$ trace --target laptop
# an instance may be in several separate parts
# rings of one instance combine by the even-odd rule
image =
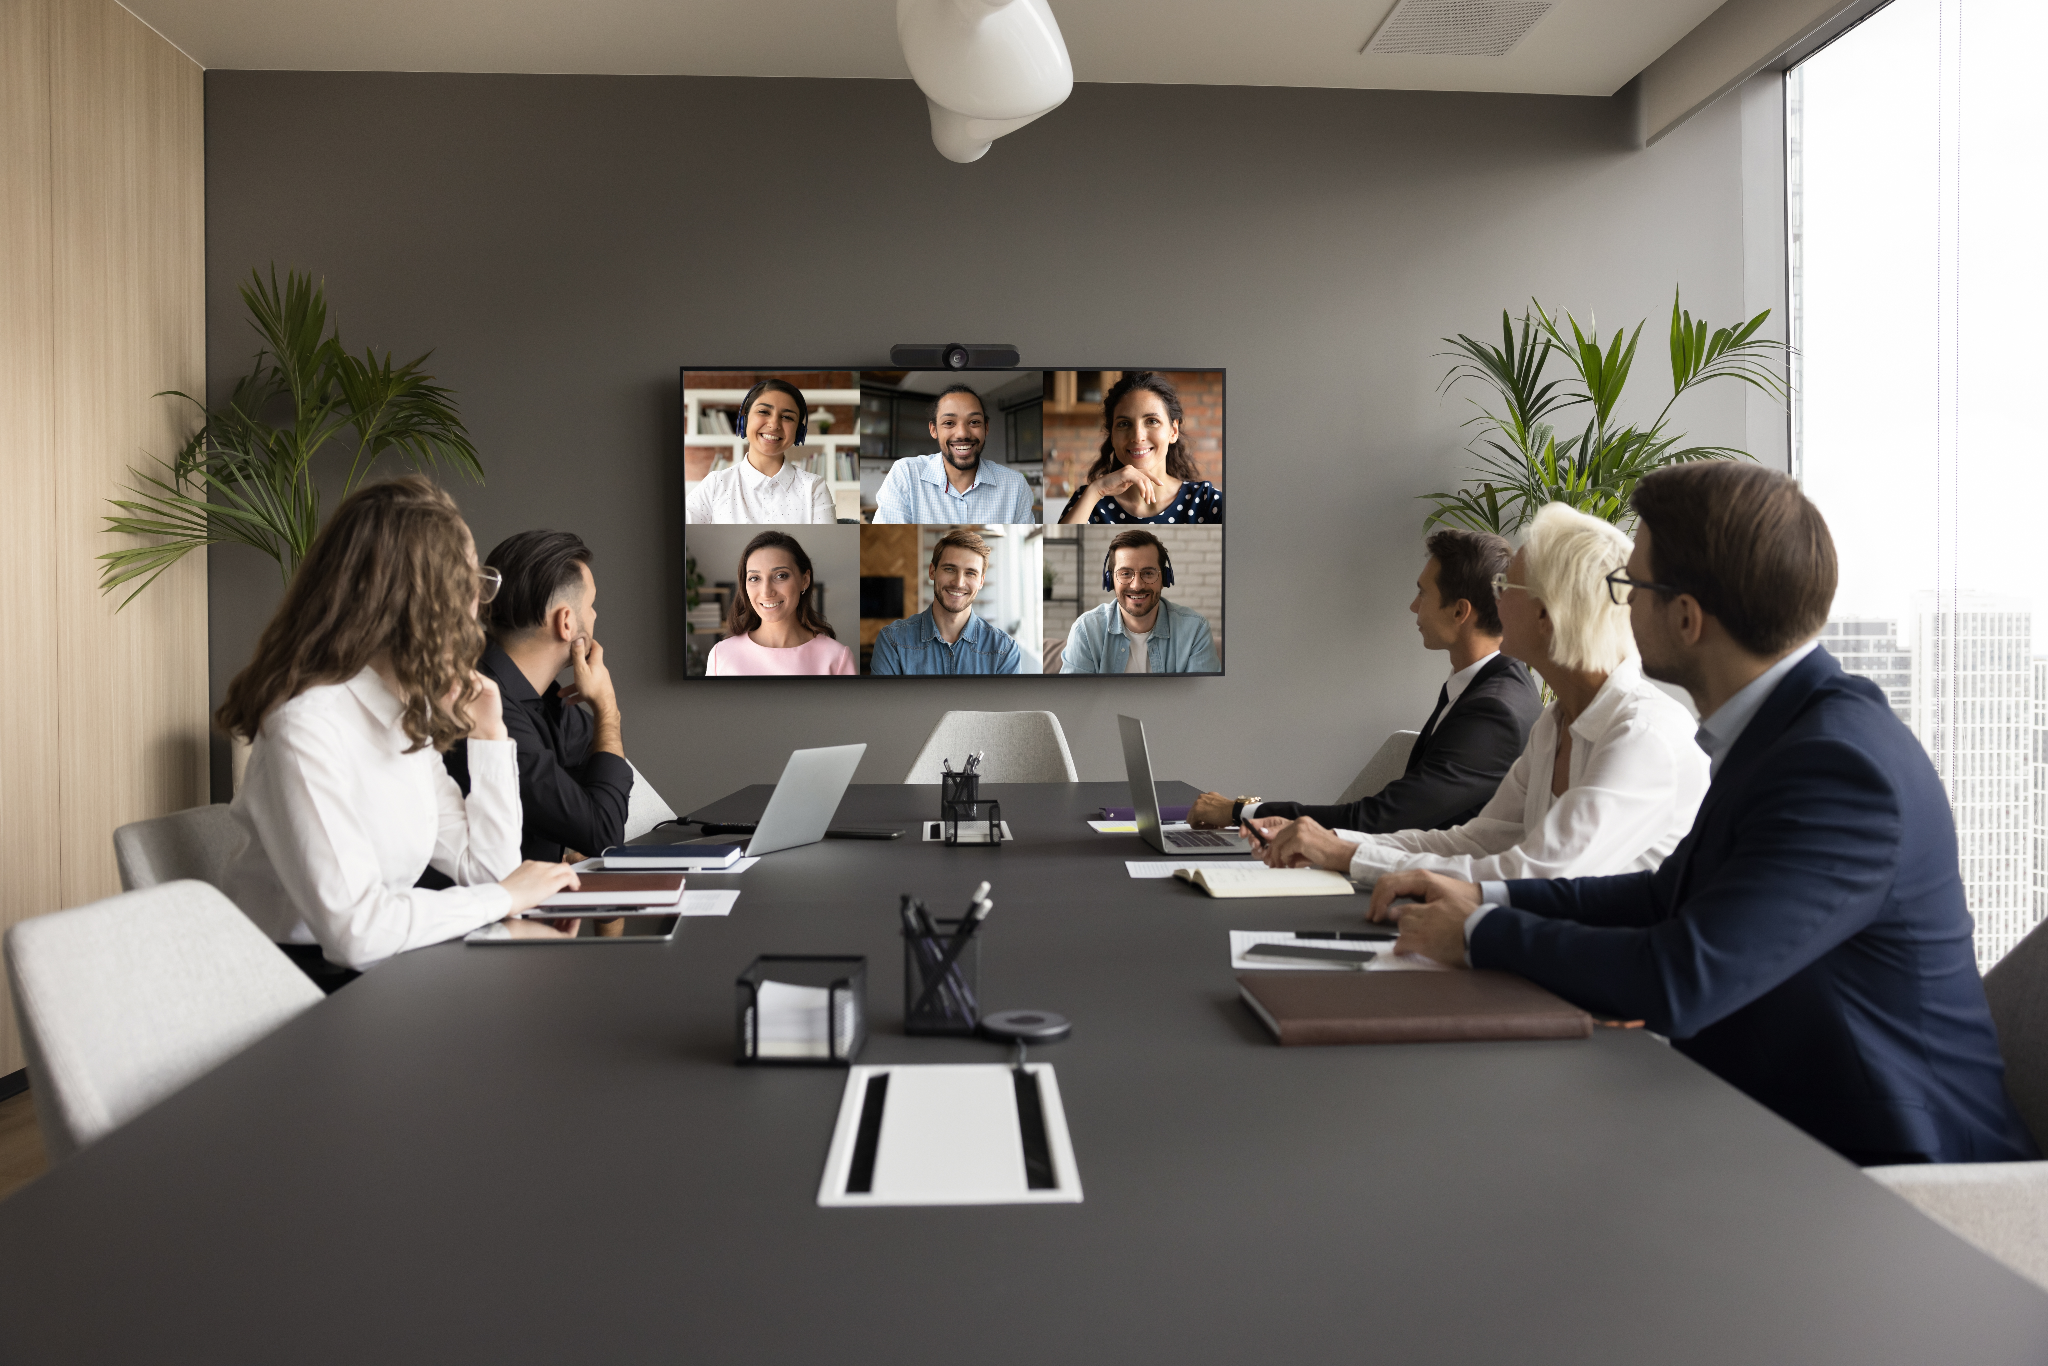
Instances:
[[[816,842],[824,837],[866,748],[865,743],[842,746],[793,751],[745,850],[748,858]]]
[[[1248,854],[1256,852],[1248,840],[1235,832],[1163,828],[1143,724],[1138,718],[1120,715],[1118,719],[1137,829],[1141,838],[1161,853]]]

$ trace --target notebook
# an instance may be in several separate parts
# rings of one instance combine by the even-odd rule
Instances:
[[[1283,1045],[1314,1045],[1586,1038],[1593,1032],[1592,1016],[1532,983],[1510,974],[1486,971],[1313,973],[1280,971],[1237,974],[1242,999]]]
[[[556,893],[539,904],[540,908],[553,909],[577,907],[645,906],[673,906],[683,899],[685,876],[679,872],[620,873],[616,872],[579,872],[579,888]]]
[[[687,843],[662,845],[615,845],[604,850],[601,856],[605,869],[617,871],[653,871],[660,870],[713,871],[728,868],[742,857],[742,847],[737,844],[715,843]]]
[[[1304,868],[1274,869],[1257,863],[1238,866],[1210,866],[1174,869],[1174,876],[1200,887],[1212,897],[1225,898],[1286,897],[1353,895],[1356,889],[1348,879],[1337,873],[1322,869]]]

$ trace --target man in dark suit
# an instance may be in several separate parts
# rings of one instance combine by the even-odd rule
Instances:
[[[1418,591],[1410,606],[1426,650],[1449,652],[1453,671],[1409,754],[1403,775],[1375,794],[1348,804],[1328,806],[1203,794],[1190,810],[1189,823],[1199,826],[1235,825],[1250,815],[1293,818],[1307,816],[1330,828],[1375,833],[1453,827],[1473,818],[1493,795],[1521,751],[1541,710],[1540,697],[1525,665],[1500,653],[1502,629],[1492,587],[1495,576],[1505,572],[1514,552],[1504,539],[1489,534],[1446,528],[1434,532],[1426,542],[1429,557],[1416,581]]]
[[[523,824],[522,857],[556,862],[569,850],[591,857],[622,841],[634,773],[623,753],[621,715],[602,647],[595,638],[596,594],[589,547],[573,533],[528,530],[501,541],[485,561],[503,577],[498,593],[484,609],[489,640],[478,668],[500,686],[507,730],[517,744]],[[468,778],[463,746],[455,746],[445,758],[450,771],[467,792]],[[563,690],[555,679],[564,668],[573,669],[573,687]]]
[[[1380,880],[1373,913],[1400,919],[1399,948],[1452,964],[1515,972],[1594,1012],[1642,1020],[1686,1054],[1843,1155],[1861,1164],[2025,1160],[2039,1154],[2003,1090],[2003,1065],[1974,954],[1950,805],[1926,753],[1871,682],[1846,674],[1816,642],[1837,584],[1834,548],[1823,519],[1789,478],[1753,465],[1715,462],[1674,467],[1645,478],[1632,499],[1641,521],[1630,563],[1609,582],[1627,596],[1645,673],[1688,690],[1703,718],[1698,736],[1715,776],[1689,835],[1655,873],[1480,885],[1412,871]],[[1421,896],[1421,907],[1391,908],[1393,896]]]

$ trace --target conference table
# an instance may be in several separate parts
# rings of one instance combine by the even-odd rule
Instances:
[[[830,840],[769,855],[742,875],[691,875],[690,885],[742,890],[729,917],[686,919],[673,943],[611,946],[439,946],[393,958],[0,1205],[0,1356],[9,1361],[1200,1363],[1908,1363],[2048,1361],[2048,1295],[1931,1222],[1854,1168],[1641,1029],[1599,1028],[1586,1040],[1281,1049],[1238,999],[1226,931],[1356,927],[1364,899],[1213,900],[1183,881],[1131,879],[1124,860],[1157,857],[1134,836],[1093,833],[1095,808],[1129,801],[1125,784],[985,785],[1016,837],[1001,847],[950,847],[918,838],[939,805],[935,786],[855,786],[837,821],[902,825],[900,841]],[[870,1031],[861,1063],[1006,1062],[996,1043],[903,1035],[898,894],[954,915],[983,878],[994,884],[980,967],[983,1008],[1041,1007],[1072,1018],[1072,1038],[1031,1054],[1055,1067],[1086,1198],[1077,1205],[820,1209],[817,1188],[847,1073],[841,1068],[735,1066],[735,979],[759,953],[866,954]],[[770,789],[755,786],[693,814],[732,821],[758,814]],[[1162,783],[1162,801],[1190,801],[1193,789]]]

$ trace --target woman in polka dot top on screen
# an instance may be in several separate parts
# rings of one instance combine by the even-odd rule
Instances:
[[[1084,485],[1071,497],[1060,524],[1099,523],[1220,524],[1223,520],[1222,492],[1214,484],[1198,479],[1181,437],[1183,407],[1173,384],[1159,373],[1141,371],[1125,375],[1104,397],[1106,439]]]

